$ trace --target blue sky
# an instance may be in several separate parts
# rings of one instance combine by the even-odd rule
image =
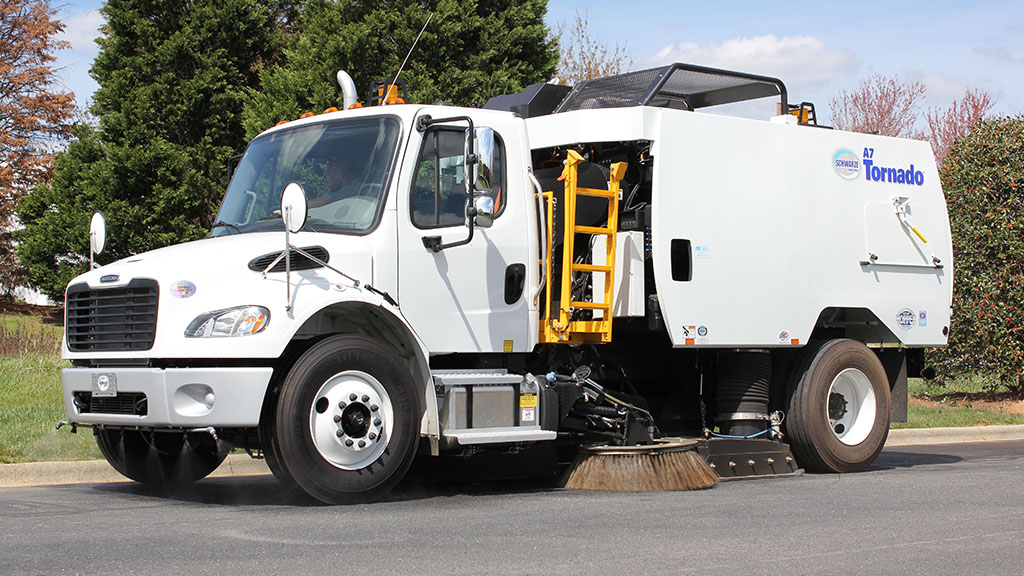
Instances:
[[[1024,2],[998,0],[823,3],[809,8],[807,2],[762,2],[746,1],[697,3],[658,0],[631,4],[607,0],[549,0],[547,22],[553,28],[560,22],[570,23],[578,10],[587,16],[593,36],[609,46],[622,45],[630,52],[634,70],[679,61],[778,77],[786,83],[792,101],[814,101],[822,119],[828,121],[828,100],[844,89],[852,90],[873,73],[896,74],[905,80],[922,82],[927,89],[924,107],[946,107],[968,88],[986,90],[997,99],[996,114],[1024,114]],[[74,91],[80,106],[86,103],[97,86],[87,74],[98,47],[92,42],[102,21],[97,0],[83,0],[64,3],[59,14],[66,26],[65,36],[73,48],[60,53],[58,63],[66,87]]]

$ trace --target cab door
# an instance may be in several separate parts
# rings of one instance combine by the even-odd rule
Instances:
[[[465,216],[467,197],[465,159],[466,121],[434,123],[424,130],[412,132],[398,191],[399,279],[398,299],[401,310],[431,353],[470,352],[518,352],[531,350],[536,339],[530,329],[531,298],[537,259],[536,233],[530,234],[532,221],[527,202],[534,196],[528,185],[522,153],[517,153],[525,135],[525,126],[516,126],[523,120],[503,115],[483,114],[489,119],[477,122],[495,129],[496,137],[493,188],[488,194],[494,199],[495,213],[493,224],[487,228],[476,226],[470,242],[435,252],[426,245],[439,241],[444,245],[466,239],[469,230]],[[435,119],[452,111],[433,109]]]

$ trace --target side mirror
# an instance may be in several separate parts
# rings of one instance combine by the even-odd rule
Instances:
[[[96,211],[91,218],[89,233],[90,241],[90,248],[91,254],[101,254],[104,248],[106,232],[105,219],[101,212]]]
[[[477,160],[473,170],[473,182],[476,192],[489,192],[494,185],[493,176],[495,137],[493,129],[489,127],[480,127],[475,129],[474,148],[473,152]]]
[[[281,207],[281,216],[285,226],[286,230],[292,233],[298,232],[305,224],[307,217],[307,199],[304,190],[300,184],[296,182],[291,182],[285,188],[282,194]]]
[[[479,196],[474,199],[475,219],[475,225],[482,228],[489,228],[493,224],[494,216],[494,199],[488,196]]]

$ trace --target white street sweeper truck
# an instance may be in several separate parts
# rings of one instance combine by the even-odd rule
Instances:
[[[839,131],[816,125],[811,104],[791,105],[779,79],[689,65],[677,64],[564,86],[542,85],[491,100],[483,109],[396,103],[400,82],[386,81],[370,93],[378,105],[349,106],[280,124],[254,138],[236,166],[210,238],[137,255],[96,268],[74,279],[67,288],[63,384],[67,425],[91,429],[110,464],[128,478],[162,487],[192,482],[215,470],[232,446],[263,456],[282,485],[331,503],[380,498],[404,476],[414,459],[547,448],[559,454],[654,456],[681,449],[721,478],[862,470],[878,456],[892,421],[906,420],[908,376],[927,375],[922,349],[946,344],[950,318],[953,255],[946,208],[930,146],[923,142]],[[708,112],[771,98],[773,110],[759,120]],[[659,472],[651,467],[643,481],[656,483]]]

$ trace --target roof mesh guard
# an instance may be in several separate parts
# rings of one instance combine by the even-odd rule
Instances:
[[[780,97],[782,111],[788,110],[786,87],[780,79],[680,63],[671,65],[585,81],[576,85],[554,112],[564,112],[576,110],[639,106],[664,107],[689,110],[768,97]]]

